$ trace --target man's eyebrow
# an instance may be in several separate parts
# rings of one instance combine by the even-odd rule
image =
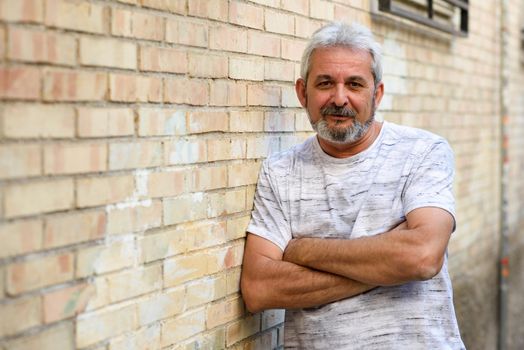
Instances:
[[[323,75],[319,75],[315,77],[315,81],[327,80],[331,80],[333,78],[330,75],[326,74],[321,74]]]

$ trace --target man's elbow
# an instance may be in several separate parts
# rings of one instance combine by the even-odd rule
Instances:
[[[414,267],[414,273],[417,280],[423,281],[431,279],[437,275],[441,271],[444,261],[444,256],[433,252],[429,252],[420,255]]]
[[[241,280],[241,291],[242,297],[246,306],[247,310],[252,313],[256,313],[264,310],[261,302],[262,298],[259,292],[260,292],[256,286],[256,282],[249,280],[248,278],[242,277]]]

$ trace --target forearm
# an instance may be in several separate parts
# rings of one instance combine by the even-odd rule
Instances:
[[[258,257],[255,270],[255,265],[247,263],[242,273],[241,285],[242,293],[248,309],[252,312],[257,312],[265,309],[282,308],[292,309],[314,307],[360,294],[373,288],[372,286],[333,274],[317,271],[288,262]]]

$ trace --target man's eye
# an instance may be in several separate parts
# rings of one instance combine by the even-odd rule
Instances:
[[[331,85],[331,82],[327,81],[322,81],[318,83],[317,86],[320,87],[327,87]]]
[[[349,86],[353,88],[357,88],[362,86],[363,85],[357,82],[349,82]]]

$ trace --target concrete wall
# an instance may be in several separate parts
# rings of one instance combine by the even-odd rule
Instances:
[[[293,84],[298,75],[300,58],[307,37],[327,20],[359,21],[371,27],[384,48],[385,96],[377,118],[428,129],[449,139],[455,152],[458,226],[450,244],[449,255],[459,321],[467,349],[495,349],[497,338],[498,251],[501,229],[501,126],[504,101],[508,100],[509,140],[508,219],[511,254],[508,343],[511,349],[523,348],[523,303],[524,189],[524,68],[519,33],[524,21],[523,0],[506,0],[512,9],[505,12],[498,0],[470,1],[470,29],[468,37],[455,37],[384,14],[372,14],[373,0],[0,0],[0,315],[0,349],[252,349],[271,349],[281,346],[283,311],[273,310],[253,315],[246,312],[238,290],[245,233],[260,163],[270,153],[287,148],[309,135],[310,125],[295,96]],[[503,83],[501,61],[510,79]],[[507,44],[501,42],[503,27]]]

